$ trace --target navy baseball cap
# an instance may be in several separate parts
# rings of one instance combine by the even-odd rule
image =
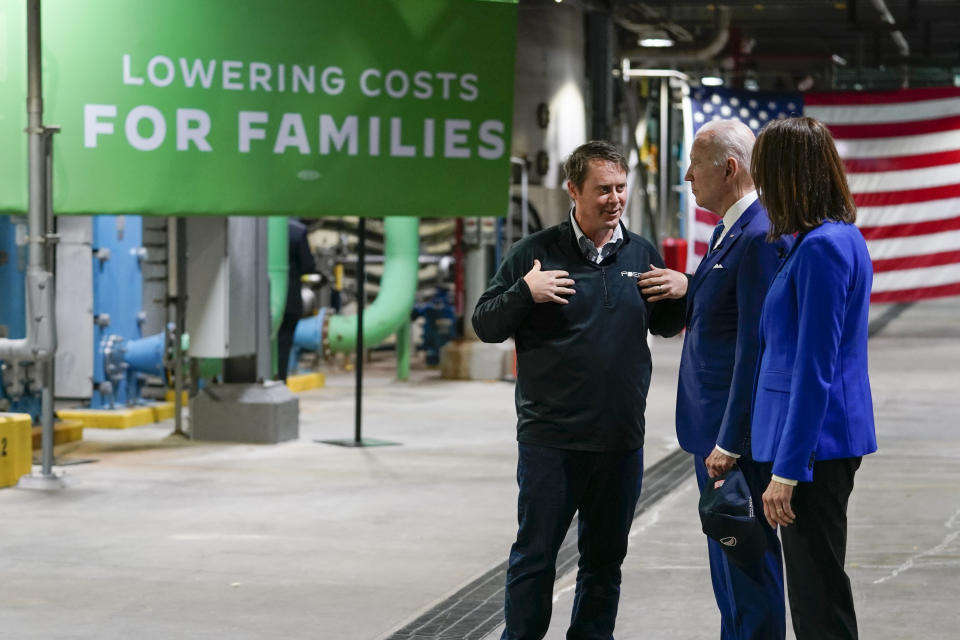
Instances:
[[[701,494],[699,505],[699,510],[703,532],[719,543],[731,561],[741,566],[747,566],[761,562],[765,549],[765,538],[762,526],[755,511],[747,482],[743,474],[737,466],[733,466],[727,473],[715,478],[709,478]]]

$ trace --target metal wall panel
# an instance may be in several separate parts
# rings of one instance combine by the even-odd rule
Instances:
[[[221,358],[254,354],[256,345],[256,316],[254,312],[256,249],[256,218],[223,218],[208,217],[187,219],[187,301],[186,328],[190,336],[189,356],[197,357]]]
[[[61,238],[57,248],[56,283],[56,313],[58,344],[55,368],[55,393],[58,398],[91,398],[93,390],[94,344],[93,313],[92,220],[89,216],[58,219],[58,232]]]

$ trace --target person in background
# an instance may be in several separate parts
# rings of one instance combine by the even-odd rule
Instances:
[[[847,504],[862,457],[877,450],[868,367],[868,312],[873,273],[866,243],[855,223],[856,213],[842,163],[829,130],[814,118],[802,117],[773,121],[759,133],[750,169],[771,222],[770,239],[798,233],[797,240],[770,287],[762,313],[760,331],[760,364],[757,372],[751,430],[753,459],[772,463],[771,478],[763,496],[764,515],[772,526],[780,526],[793,628],[798,640],[858,638],[851,584],[844,568],[847,537]]]
[[[516,338],[518,370],[516,393],[518,456],[518,534],[510,552],[505,591],[505,640],[538,640],[546,634],[550,620],[558,551],[574,515],[578,514],[579,567],[568,639],[611,639],[620,596],[621,568],[641,486],[644,436],[644,412],[652,368],[646,333],[673,336],[683,327],[683,300],[667,300],[651,303],[644,299],[637,285],[637,274],[652,264],[663,266],[660,256],[651,243],[625,229],[620,221],[626,202],[627,161],[611,144],[594,141],[578,147],[563,165],[573,206],[564,222],[524,238],[512,247],[476,306],[472,321],[477,334],[486,343]]]
[[[792,244],[792,238],[784,237],[768,243],[769,219],[759,202],[749,168],[755,137],[751,130],[737,119],[709,122],[699,129],[691,148],[690,163],[686,176],[699,206],[723,216],[715,229],[707,252],[692,277],[686,299],[686,331],[680,365],[676,410],[676,431],[681,447],[694,455],[694,469],[701,492],[711,479],[727,472],[736,463],[744,475],[757,511],[769,478],[769,466],[754,461],[750,454],[750,410],[759,344],[759,320],[765,295],[783,256]],[[721,640],[784,639],[786,631],[781,547],[775,529],[760,517],[766,544],[762,561],[751,567],[732,563],[718,541],[707,537],[712,583],[721,618]],[[653,270],[640,277],[641,288],[662,276],[660,270]]]
[[[307,238],[306,225],[292,218],[288,222],[288,258],[289,266],[285,309],[283,319],[278,332],[278,379],[286,381],[288,373],[289,359],[296,327],[303,314],[303,306],[301,292],[301,279],[303,275],[316,272],[316,265]]]

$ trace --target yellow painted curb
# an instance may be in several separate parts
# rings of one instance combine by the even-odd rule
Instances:
[[[168,389],[165,394],[165,400],[168,402],[173,403],[175,399],[175,390],[171,389]],[[182,391],[182,406],[189,406],[189,392],[185,390],[186,391]]]
[[[154,422],[157,422],[173,418],[175,406],[172,400],[168,402],[157,403],[151,406],[154,416]],[[188,402],[184,400],[184,406],[188,406]]]
[[[312,373],[293,375],[287,377],[286,384],[292,392],[297,393],[318,388],[325,387],[325,377],[323,373],[317,372]]]
[[[172,403],[157,403],[156,405],[109,410],[99,409],[83,409],[61,410],[56,413],[63,420],[73,420],[78,421],[86,428],[102,428],[121,429],[150,424],[171,417],[173,412]]]
[[[75,420],[62,420],[54,424],[54,446],[58,445],[81,440],[83,433],[83,424]],[[42,446],[42,426],[37,426],[32,428],[32,446],[33,450],[39,450]]]
[[[0,413],[0,487],[6,487],[15,485],[23,475],[29,474],[32,469],[31,431],[32,419],[28,414],[6,413]]]

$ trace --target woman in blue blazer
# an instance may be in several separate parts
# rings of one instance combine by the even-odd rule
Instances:
[[[798,238],[769,288],[761,316],[759,365],[756,376],[751,424],[751,445],[754,460],[771,463],[771,481],[763,496],[764,515],[773,527],[780,526],[793,624],[797,639],[857,638],[857,627],[849,578],[844,571],[847,503],[862,456],[877,450],[867,363],[868,313],[873,269],[864,239],[854,223],[855,206],[846,181],[843,165],[827,127],[809,117],[773,121],[760,133],[754,149],[751,172],[771,222],[769,239],[796,233]]]

